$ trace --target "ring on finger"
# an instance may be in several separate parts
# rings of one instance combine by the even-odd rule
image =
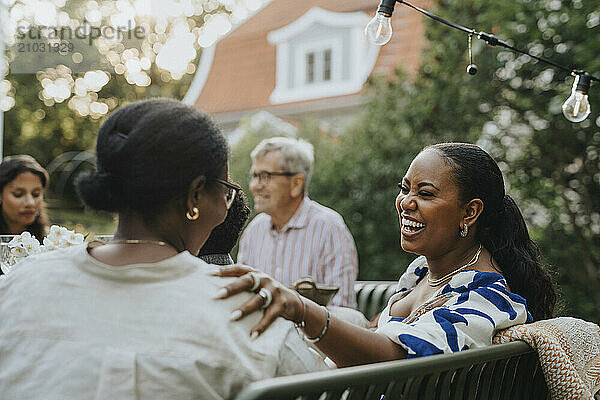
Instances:
[[[270,290],[265,288],[261,288],[257,294],[259,296],[264,300],[262,305],[260,306],[261,310],[266,308],[271,304],[272,300],[272,294]]]
[[[260,280],[255,272],[250,272],[248,274],[252,280],[252,285],[250,289],[249,290],[253,292],[256,292],[260,285]]]

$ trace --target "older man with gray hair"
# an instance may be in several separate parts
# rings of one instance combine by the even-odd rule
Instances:
[[[353,287],[358,271],[357,254],[353,238],[340,215],[335,211],[309,199],[307,195],[314,162],[313,146],[306,141],[283,137],[274,137],[262,141],[251,153],[252,164],[249,176],[250,191],[254,199],[254,207],[259,214],[253,219],[242,234],[237,261],[264,271],[284,284],[292,284],[300,278],[311,276],[315,282],[341,287],[338,293],[333,299],[330,305],[356,307],[356,301]]]

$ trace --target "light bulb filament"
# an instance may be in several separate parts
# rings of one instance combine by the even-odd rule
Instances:
[[[391,24],[390,17],[378,12],[373,19],[369,22],[365,28],[365,33],[369,41],[374,44],[378,45],[382,45],[386,43],[390,40],[392,33],[392,28]]]
[[[576,117],[579,113],[580,108],[581,104],[581,98],[578,96],[575,104],[573,108],[573,116]]]

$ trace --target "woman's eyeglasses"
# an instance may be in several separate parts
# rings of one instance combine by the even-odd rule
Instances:
[[[240,191],[243,189],[241,187],[235,184],[219,179],[215,179],[213,180],[225,186],[227,190],[225,196],[226,203],[227,209],[230,209],[232,205],[236,195],[238,191]]]

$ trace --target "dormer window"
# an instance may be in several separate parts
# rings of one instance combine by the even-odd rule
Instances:
[[[362,12],[348,13],[336,13],[314,7],[296,21],[268,35],[268,40],[276,46],[277,57],[276,74],[276,87],[269,99],[275,104],[355,93],[360,91],[375,63],[379,47],[368,44],[362,32],[364,25],[370,18]]]

